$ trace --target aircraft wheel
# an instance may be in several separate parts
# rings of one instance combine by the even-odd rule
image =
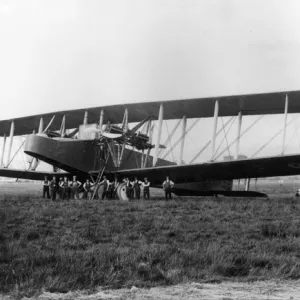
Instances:
[[[120,183],[118,187],[117,188],[117,192],[116,190],[118,198],[118,199],[123,201],[127,201],[129,200],[126,194],[126,183]]]
[[[104,190],[104,185],[102,184],[103,185],[99,185],[97,188],[98,199],[102,199],[102,195]]]

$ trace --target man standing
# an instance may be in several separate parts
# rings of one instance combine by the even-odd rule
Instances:
[[[90,200],[92,192],[92,188],[91,190],[92,185],[89,179],[86,179],[86,181],[83,186],[84,190],[84,198]]]
[[[99,185],[103,185],[103,190],[102,194],[101,199],[104,200],[108,193],[109,185],[110,185],[109,181],[106,176],[103,176],[103,181],[99,183],[101,184]]]
[[[71,199],[79,199],[78,189],[82,184],[81,182],[77,180],[76,176],[73,176],[73,180],[70,182],[71,194]]]
[[[63,179],[64,178],[60,177],[58,183],[58,189],[57,189],[59,200],[63,199],[64,190],[63,187],[61,187],[63,184]]]
[[[131,194],[132,189],[132,186],[130,181],[129,178],[125,178],[124,181],[126,185],[126,194],[129,200],[131,198],[132,192]]]
[[[53,178],[51,182],[50,181],[51,196],[52,200],[56,200],[56,194],[58,189],[58,185],[56,181],[56,176],[53,176]]]
[[[43,182],[43,197],[44,199],[47,193],[47,199],[50,199],[49,186],[50,183],[46,175]]]
[[[110,184],[111,192],[111,199],[116,199],[117,197],[117,190],[120,183],[119,184],[118,178],[116,175],[115,178],[111,185]]]
[[[174,182],[170,180],[169,176],[166,176],[166,180],[164,181],[162,185],[165,192],[165,200],[172,199],[172,189],[174,185]]]
[[[69,181],[67,177],[65,175],[64,179],[65,180],[60,183],[60,187],[62,188],[62,199],[65,200],[65,199],[69,200],[69,194],[70,196],[69,189],[70,189],[69,185]]]
[[[144,178],[144,182],[142,183],[143,189],[144,199],[150,199],[150,183],[147,178],[148,177]]]
[[[136,176],[135,179],[133,182],[133,187],[135,198],[135,199],[139,200],[140,198],[140,194],[141,186],[140,188],[141,183]]]

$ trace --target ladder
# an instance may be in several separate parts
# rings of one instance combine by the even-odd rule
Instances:
[[[94,199],[99,187],[99,184],[100,182],[106,167],[109,157],[108,153],[106,159],[105,157],[105,161],[103,165],[103,166],[100,167],[100,170],[97,176],[97,178],[94,184],[95,187],[92,194],[91,200],[95,200]]]

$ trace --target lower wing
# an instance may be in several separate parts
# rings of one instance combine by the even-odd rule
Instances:
[[[215,162],[208,162],[199,164],[167,166],[161,167],[156,167],[140,169],[122,170],[116,172],[120,177],[131,176],[138,176],[140,179],[146,177],[151,180],[151,185],[161,185],[166,176],[170,176],[176,183],[193,182],[209,180],[228,180],[244,178],[254,178],[279,176],[296,175],[300,174],[300,155],[287,155],[283,156],[279,156],[249,159]]]
[[[59,172],[59,173],[52,172],[32,171],[31,171],[16,169],[0,168],[0,176],[3,177],[17,178],[31,180],[44,180],[45,175],[46,176],[51,176],[48,178],[50,178],[54,175],[59,176],[63,176],[69,173],[63,173]]]
[[[197,164],[183,165],[176,165],[138,169],[130,169],[111,172],[111,174],[115,174],[121,178],[124,177],[131,177],[136,176],[140,178],[146,177],[151,181],[151,186],[161,186],[162,183],[166,176],[170,176],[176,183],[193,182],[209,180],[229,180],[243,178],[254,178],[279,176],[296,175],[300,175],[300,155],[286,155],[284,156],[279,156],[239,160],[215,162],[209,162]],[[32,171],[14,169],[0,168],[0,176],[5,177],[20,178],[32,180],[43,180],[45,176],[58,176],[71,175],[68,173],[63,173]],[[85,175],[89,178],[89,172]],[[91,175],[97,176],[96,173]]]

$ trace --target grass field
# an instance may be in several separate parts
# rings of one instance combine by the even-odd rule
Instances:
[[[291,188],[284,187],[288,194],[283,196],[282,187],[271,188],[274,192],[276,188],[281,196],[268,199],[198,198],[188,199],[177,199],[166,202],[162,200],[122,202],[116,201],[88,201],[84,200],[53,202],[40,198],[40,185],[16,184],[0,184],[0,292],[29,296],[43,289],[52,292],[66,292],[70,290],[87,289],[92,290],[98,286],[114,288],[137,286],[142,287],[174,284],[192,281],[249,280],[272,279],[300,279],[300,201],[292,196],[294,192]]]

